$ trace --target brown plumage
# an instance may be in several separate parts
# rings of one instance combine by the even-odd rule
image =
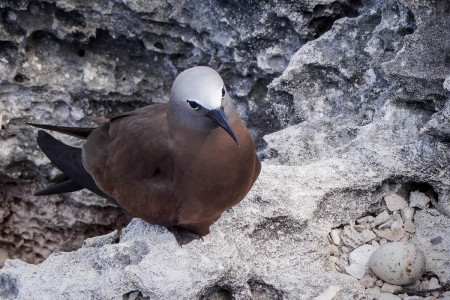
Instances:
[[[259,175],[260,169],[260,161],[256,155],[253,142],[247,129],[237,113],[219,75],[208,67],[195,67],[180,74],[174,84],[169,103],[148,106],[129,113],[116,116],[90,132],[81,152],[82,164],[86,172],[92,177],[94,187],[90,184],[80,184],[75,175],[68,178],[77,186],[81,186],[96,192],[95,187],[117,202],[124,209],[133,216],[141,218],[149,223],[163,225],[173,232],[179,244],[184,244],[209,233],[209,227],[224,211],[240,202],[244,198]],[[46,151],[47,156],[65,173],[54,157]],[[77,135],[69,130],[64,126],[65,133]],[[41,140],[40,144],[44,151],[45,143]],[[85,134],[86,128],[80,133]]]

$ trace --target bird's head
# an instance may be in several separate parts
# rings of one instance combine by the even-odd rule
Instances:
[[[216,71],[208,67],[202,66],[198,66],[186,70],[180,73],[175,80],[172,87],[169,105],[173,118],[184,126],[203,131],[211,130],[219,126],[223,128],[233,139],[239,145],[238,141],[227,120],[227,111],[232,108],[232,103],[221,77]]]

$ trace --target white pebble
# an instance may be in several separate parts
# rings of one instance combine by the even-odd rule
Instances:
[[[381,292],[394,293],[396,291],[401,289],[401,287],[397,285],[393,285],[386,282],[385,282],[381,288]]]
[[[341,230],[339,229],[332,229],[330,233],[330,236],[333,242],[336,246],[339,246],[341,242],[340,233],[341,235]]]
[[[415,224],[413,222],[409,221],[408,221],[404,223],[404,227],[405,231],[409,232],[410,233],[414,233],[416,229],[415,228]]]
[[[388,293],[381,293],[377,299],[380,300],[401,300],[401,298],[395,295]]]
[[[392,242],[394,243],[389,243],[378,248],[372,255],[369,261],[369,265],[372,271],[381,279],[389,283],[399,285],[405,285],[410,284],[420,278],[425,269],[425,260],[424,256],[414,245],[402,242]]]
[[[376,286],[377,287],[370,288],[366,290],[366,293],[370,294],[373,297],[370,299],[378,299],[378,298],[380,295],[381,294],[380,287]]]
[[[408,208],[403,208],[401,211],[401,215],[404,222],[411,221],[412,221],[414,214],[415,211],[414,208],[410,207],[406,207]]]
[[[359,281],[360,284],[366,288],[371,288],[375,286],[376,279],[373,277],[369,275],[364,275]]]
[[[372,223],[372,227],[374,227],[387,221],[390,217],[389,213],[385,210],[377,216],[375,217]]]
[[[364,245],[355,249],[350,253],[349,258],[350,266],[345,267],[345,271],[350,275],[358,279],[363,278],[367,270],[369,260],[372,254],[377,248],[371,245]]]
[[[432,279],[431,277],[428,285],[428,289],[432,289],[441,288],[441,284],[440,286],[438,279],[434,277],[432,277]],[[439,292],[433,292],[432,295],[436,297],[439,295]]]
[[[425,209],[426,208],[428,203],[431,200],[425,194],[419,191],[415,191],[410,193],[410,200],[409,198],[410,203],[410,207],[416,207],[421,209]]]
[[[392,194],[392,195],[385,196],[384,200],[385,200],[387,208],[391,211],[395,211],[408,207],[408,203],[406,202],[404,198],[396,194]]]
[[[383,229],[390,228],[391,224],[394,222],[393,219],[388,219],[387,221],[382,224],[381,223],[378,227],[379,229]]]

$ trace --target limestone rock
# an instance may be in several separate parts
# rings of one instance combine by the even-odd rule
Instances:
[[[410,193],[410,207],[416,207],[421,209],[425,209],[430,200],[425,194],[419,191],[415,191]]]
[[[450,221],[448,217],[441,215],[436,209],[431,209],[427,212],[421,211],[416,212],[415,217],[415,221],[416,231],[414,237],[410,240],[424,253],[426,253],[427,263],[427,270],[433,270],[434,273],[439,276],[441,282],[447,282],[450,278],[450,264],[448,258],[450,255]]]
[[[372,254],[377,248],[371,245],[364,245],[357,248],[350,253],[349,257],[349,261],[350,265],[344,269],[350,275],[358,279],[362,279],[366,272],[368,267],[369,260]]]
[[[384,199],[386,203],[387,208],[391,211],[397,211],[401,209],[406,208],[408,205],[406,201],[400,196],[396,194],[392,194],[385,197]]]
[[[7,261],[0,271],[0,298],[32,299],[149,297],[153,299],[198,299],[218,296],[239,299],[313,299],[333,286],[340,286],[336,299],[365,299],[363,286],[329,267],[327,233],[362,217],[379,215],[384,208],[383,196],[395,194],[405,198],[413,191],[433,190],[442,207],[450,208],[449,85],[448,54],[450,50],[448,1],[379,0],[363,1],[306,0],[302,1],[133,1],[33,1],[1,1],[0,44],[0,243],[11,257],[37,263],[49,256],[41,265],[30,265],[17,260]],[[210,65],[223,75],[238,111],[254,136],[259,155],[264,161],[262,174],[252,191],[242,203],[225,213],[214,225],[203,243],[197,241],[181,249],[165,229],[134,220],[123,232],[118,243],[82,248],[72,252],[50,253],[77,249],[86,238],[107,233],[127,223],[119,209],[87,192],[40,198],[31,195],[59,173],[36,147],[34,130],[23,125],[28,121],[76,126],[94,126],[91,116],[106,116],[150,104],[167,102],[171,84],[178,72],[195,65]],[[413,241],[432,261],[426,267],[444,282],[448,281],[448,225],[445,218],[431,208],[415,213],[416,232]],[[80,145],[74,138],[57,136],[69,144]],[[348,248],[359,247],[361,239],[357,240]]]

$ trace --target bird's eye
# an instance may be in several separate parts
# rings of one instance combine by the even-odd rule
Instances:
[[[195,110],[199,109],[200,106],[194,101],[187,100],[188,103],[191,108]]]
[[[222,98],[225,96],[226,92],[224,86],[222,89]]]

